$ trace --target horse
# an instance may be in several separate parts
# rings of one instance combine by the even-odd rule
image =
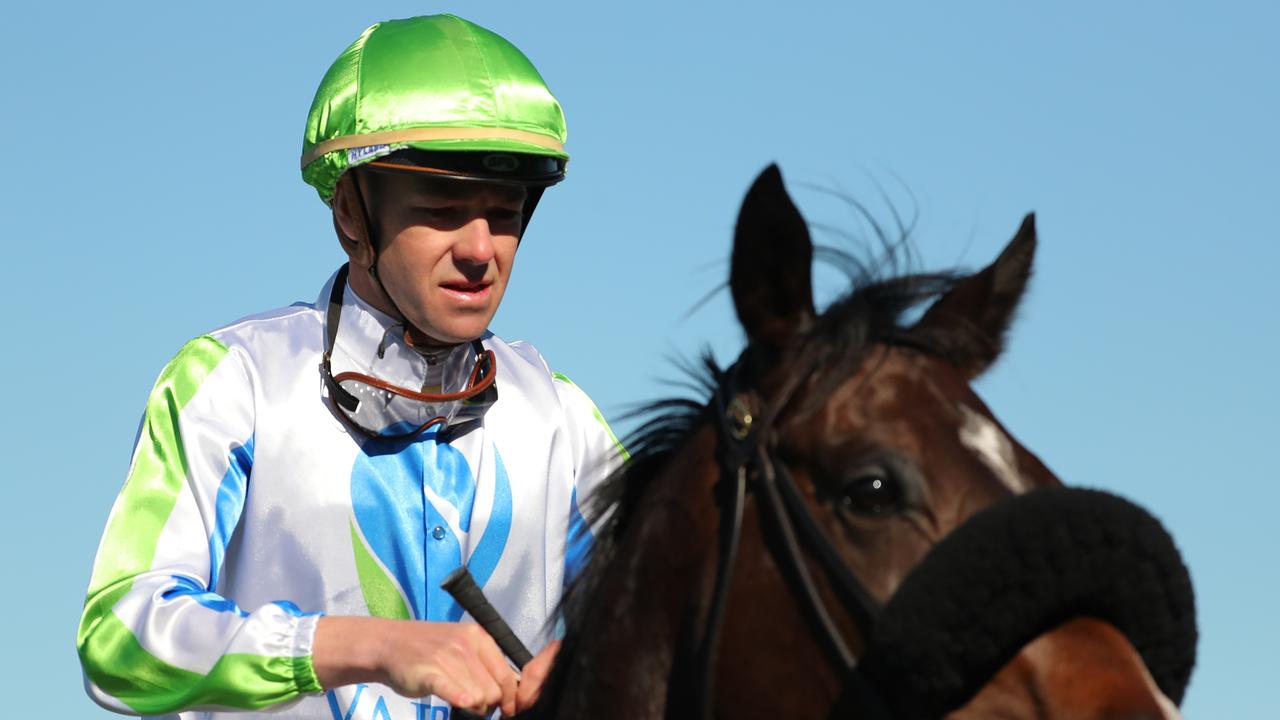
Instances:
[[[977,273],[912,273],[878,278],[873,270],[851,271],[851,290],[819,314],[812,299],[813,243],[775,165],[756,179],[739,210],[728,284],[748,345],[727,370],[705,357],[697,385],[702,398],[658,401],[629,444],[632,458],[589,502],[588,519],[595,537],[592,556],[564,599],[566,638],[530,718],[705,718],[1173,718],[1189,679],[1196,635],[1190,580],[1171,539],[1145,511],[1105,492],[1070,489],[1008,432],[969,385],[997,360],[1030,276],[1037,239],[1031,214],[996,260]]]

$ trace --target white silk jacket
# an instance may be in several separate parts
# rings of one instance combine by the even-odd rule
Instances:
[[[97,555],[77,638],[88,691],[96,702],[119,713],[189,719],[261,716],[347,720],[444,720],[451,710],[436,698],[403,698],[382,685],[354,685],[323,692],[313,672],[311,650],[317,619],[322,614],[456,621],[465,613],[438,585],[446,575],[464,563],[519,637],[535,652],[550,638],[562,589],[583,558],[589,538],[578,504],[626,455],[588,396],[548,366],[534,347],[486,334],[481,343],[496,356],[498,399],[470,429],[439,437],[432,430],[413,441],[370,440],[348,429],[326,401],[320,371],[330,279],[316,304],[298,304],[241,320],[189,342],[163,370],[148,401],[125,484],[113,507]],[[425,361],[393,328],[392,320],[366,304],[347,287],[333,357],[334,371],[354,370],[399,384],[422,375]]]

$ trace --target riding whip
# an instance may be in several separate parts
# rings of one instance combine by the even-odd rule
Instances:
[[[521,669],[534,657],[487,599],[467,568],[462,566],[446,577],[440,587],[450,594],[490,635],[505,655],[509,658]]]

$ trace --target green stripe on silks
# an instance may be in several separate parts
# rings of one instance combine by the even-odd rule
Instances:
[[[212,337],[204,336],[189,342],[163,370],[149,398],[130,473],[113,510],[93,573],[88,592],[91,599],[123,576],[136,574],[150,569],[159,536],[186,481],[188,466],[179,426],[179,414],[229,350]],[[110,605],[129,590],[129,586],[117,587]],[[129,508],[127,518],[121,508]]]
[[[107,626],[124,628],[111,609],[132,588],[134,576],[151,568],[157,543],[187,479],[188,465],[178,422],[181,411],[228,352],[225,345],[206,335],[188,342],[161,373],[149,397],[130,472],[113,509],[96,560],[76,641],[87,676],[103,689],[113,682],[107,669],[124,669],[116,652],[127,650],[117,632],[110,631]],[[138,642],[125,630],[133,643]]]
[[[630,454],[614,433],[603,415],[595,404],[591,401],[591,409],[596,420],[601,424],[612,441],[622,460],[626,461],[630,461]],[[576,388],[576,384],[563,373],[557,371],[552,373],[554,378]]]
[[[154,657],[141,646],[129,628],[113,614],[109,614],[95,626],[90,653],[131,669],[127,676],[115,675],[90,676],[97,686],[139,714],[158,715],[189,707],[218,706],[256,710],[291,699],[299,693],[318,693],[322,691],[309,657],[273,657],[244,654],[224,654],[207,674],[203,675],[170,665]],[[86,658],[86,670],[91,665]]]
[[[363,596],[370,614],[376,617],[407,620],[413,619],[401,590],[367,547],[353,519],[350,527],[355,562]]]

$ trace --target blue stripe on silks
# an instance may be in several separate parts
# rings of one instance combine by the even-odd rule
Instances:
[[[428,621],[458,621],[465,611],[439,585],[443,578],[463,564],[461,544],[442,514],[428,501],[427,508],[427,527],[444,529],[443,538],[430,540],[430,551],[427,555],[428,575],[433,581],[428,584]],[[509,479],[496,447],[490,446],[495,460],[495,483],[493,503],[485,529],[467,564],[477,584],[483,587],[493,573],[506,546],[511,525],[512,497]],[[477,485],[463,454],[447,444],[437,444],[433,463],[428,456],[425,481],[441,501],[449,503],[457,511],[459,530],[470,533]]]
[[[431,545],[426,557],[427,567],[427,577],[432,580],[427,587],[427,607],[426,620],[438,622],[447,621],[456,621],[461,618],[463,610],[450,595],[438,586],[445,577],[462,565],[460,542],[444,517],[429,500],[426,504],[426,518],[427,526],[433,528],[438,527],[443,528],[443,535],[437,539],[433,537],[428,540]]]
[[[433,443],[424,454],[424,482],[439,497],[449,502],[457,511],[459,530],[469,534],[477,484],[470,467],[464,455],[447,443]]]
[[[194,600],[202,606],[214,611],[231,613],[243,618],[250,615],[234,602],[206,589],[190,578],[185,576],[175,575],[171,577],[177,585],[166,590],[160,595],[165,600],[186,596]]]
[[[513,504],[511,486],[507,472],[495,445],[492,450],[495,461],[495,486],[493,506],[483,536],[466,563],[477,584],[481,587],[489,580],[505,550],[512,523]]]
[[[409,610],[415,619],[427,619],[426,565],[427,507],[422,485],[424,473],[424,449],[435,446],[434,432],[429,431],[418,441],[408,444],[402,441],[368,440],[362,446],[362,451],[356,458],[351,473],[351,495],[353,514],[370,550],[389,572],[409,603]]]
[[[229,457],[228,468],[217,490],[215,500],[215,516],[214,527],[209,539],[210,571],[209,589],[216,591],[224,560],[226,550],[243,510],[248,481],[253,461],[254,436],[250,437],[244,444],[233,449]]]
[[[171,576],[177,585],[162,592],[161,597],[167,600],[177,597],[190,597],[202,606],[215,611],[231,613],[243,618],[248,617],[249,613],[239,607],[237,603],[202,587],[197,582],[186,576],[175,575]],[[275,601],[271,603],[293,617],[302,617],[323,615],[323,612],[303,612],[295,603],[288,601]]]
[[[563,583],[566,588],[583,568],[588,558],[593,541],[593,537],[590,530],[581,513],[577,499],[577,488],[575,487],[571,495],[570,512],[568,530],[566,538],[565,561]]]
[[[495,484],[493,505],[484,532],[467,562],[467,566],[477,585],[483,588],[492,575],[506,547],[512,522],[512,495],[509,478],[496,448],[491,446],[495,462]],[[428,589],[428,620],[458,622],[465,611],[448,593],[438,587],[439,581],[462,565],[461,548],[458,540],[440,514],[428,503],[428,524],[435,523],[445,529],[445,537],[438,541],[433,541],[432,550],[428,557],[428,575],[438,580]],[[464,488],[456,484],[451,487],[462,490],[457,496],[440,498],[455,503],[464,503],[459,507],[459,516],[465,513],[468,530],[474,501],[476,483],[474,481]],[[440,445],[441,455],[452,453],[462,456],[449,445]],[[454,467],[453,462],[444,462],[439,467]],[[467,468],[464,460],[461,467]]]

